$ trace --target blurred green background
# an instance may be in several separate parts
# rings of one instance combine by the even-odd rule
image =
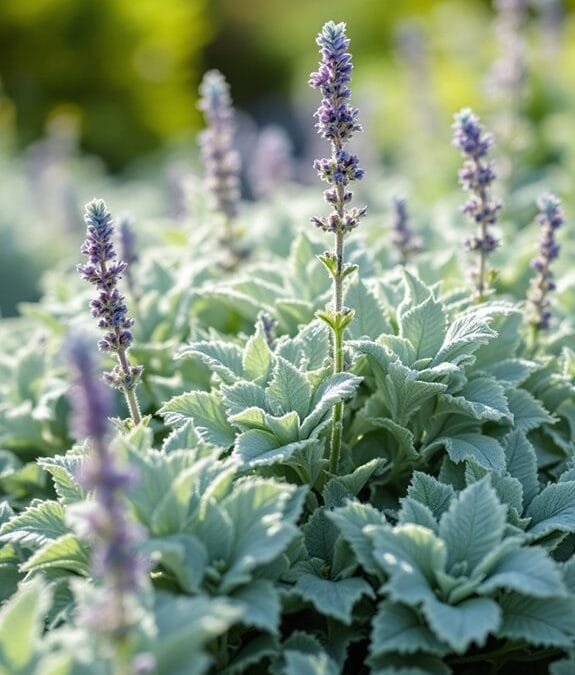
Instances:
[[[362,110],[364,157],[389,174],[403,175],[418,185],[419,199],[434,198],[449,184],[454,190],[458,157],[449,146],[452,114],[463,106],[472,106],[496,132],[499,116],[513,105],[523,126],[514,150],[530,173],[513,173],[517,185],[541,171],[557,171],[558,189],[566,191],[575,175],[575,0],[525,0],[525,20],[521,28],[527,79],[516,102],[489,93],[488,82],[495,64],[505,56],[504,42],[497,36],[497,12],[490,0],[195,0],[0,0],[0,312],[13,315],[18,301],[38,297],[38,275],[75,247],[81,235],[81,203],[99,190],[118,195],[116,203],[153,215],[170,210],[170,175],[195,164],[195,136],[202,123],[196,107],[198,84],[205,69],[218,67],[229,80],[236,106],[247,114],[240,121],[245,144],[263,124],[278,123],[289,131],[298,158],[313,157],[314,140],[312,114],[319,101],[306,82],[318,59],[315,37],[325,20],[346,21],[354,59],[353,103]],[[304,182],[312,175],[308,163],[297,178]]]

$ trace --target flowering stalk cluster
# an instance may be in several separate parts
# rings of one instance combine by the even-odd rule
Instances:
[[[207,175],[207,188],[212,196],[215,207],[225,218],[225,242],[229,248],[233,248],[234,236],[232,224],[239,211],[240,194],[240,178],[241,160],[238,152],[233,149],[233,109],[228,84],[222,74],[216,70],[211,70],[204,74],[199,90],[201,97],[198,106],[203,113],[208,127],[199,136],[199,144]]]
[[[318,71],[311,74],[309,85],[320,90],[323,98],[315,115],[317,132],[331,144],[331,157],[315,160],[314,166],[320,178],[331,186],[324,193],[324,198],[334,209],[328,217],[315,217],[311,220],[320,228],[335,235],[335,247],[332,253],[326,252],[320,258],[333,279],[333,306],[326,311],[317,314],[330,326],[333,334],[334,372],[340,372],[344,369],[343,356],[343,334],[353,317],[353,312],[343,306],[343,279],[355,270],[356,266],[344,264],[344,237],[359,224],[366,211],[365,207],[348,208],[353,194],[348,188],[351,182],[362,178],[365,172],[359,166],[358,158],[344,149],[345,143],[362,127],[357,120],[358,110],[349,105],[350,93],[349,85],[352,69],[351,56],[347,51],[350,41],[346,36],[346,24],[330,21],[324,25],[316,40],[320,48],[321,59]],[[338,466],[341,447],[343,403],[338,403],[334,408],[332,426],[330,469],[335,472]]]
[[[98,319],[98,327],[106,331],[98,344],[99,350],[116,353],[119,362],[110,372],[104,373],[104,378],[109,385],[124,391],[133,421],[137,425],[141,420],[135,389],[142,375],[142,367],[129,365],[127,351],[133,339],[131,328],[134,322],[127,314],[127,308],[125,298],[116,286],[127,267],[127,262],[117,258],[112,240],[114,227],[112,217],[103,200],[94,200],[86,205],[85,219],[87,226],[87,237],[81,248],[81,252],[88,256],[89,260],[86,264],[81,264],[76,267],[83,278],[96,286],[99,292],[90,302],[92,316]]]
[[[143,589],[148,567],[147,562],[137,553],[136,548],[142,537],[140,530],[130,520],[121,494],[133,485],[135,476],[132,471],[119,465],[108,444],[108,417],[114,412],[111,393],[98,378],[88,342],[76,335],[69,340],[67,352],[73,369],[74,385],[70,399],[73,415],[74,431],[79,438],[89,437],[91,453],[83,466],[79,479],[83,487],[93,492],[93,501],[82,503],[70,509],[70,517],[80,536],[92,543],[91,567],[93,576],[102,584],[96,604],[82,609],[81,617],[89,627],[112,642],[117,648],[116,659],[123,659],[122,645],[135,624],[136,594]]]
[[[393,197],[393,214],[392,233],[391,240],[398,252],[401,264],[406,264],[412,256],[422,250],[422,242],[420,237],[416,236],[411,228],[409,216],[407,209],[407,200],[403,197]]]
[[[477,295],[480,300],[484,297],[488,284],[488,276],[487,257],[500,245],[498,240],[488,229],[497,222],[498,214],[501,208],[501,203],[490,196],[490,187],[496,176],[492,163],[486,159],[493,140],[491,135],[484,133],[478,117],[469,109],[464,109],[455,115],[455,121],[453,127],[455,131],[453,143],[460,150],[465,161],[459,173],[460,186],[471,195],[462,210],[477,226],[477,234],[468,238],[465,243],[466,249],[477,254],[479,258],[478,266],[473,272]]]
[[[554,194],[544,194],[539,198],[537,203],[539,210],[536,221],[542,227],[542,233],[539,243],[539,251],[537,256],[532,260],[531,265],[535,273],[531,281],[527,296],[527,308],[526,317],[535,334],[541,330],[548,330],[551,317],[549,293],[555,290],[556,286],[550,265],[559,255],[560,247],[556,240],[556,230],[564,224],[564,214],[561,206],[561,202]]]

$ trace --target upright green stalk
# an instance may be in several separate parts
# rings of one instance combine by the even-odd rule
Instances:
[[[315,217],[311,220],[320,228],[335,235],[335,251],[325,253],[319,257],[331,276],[333,285],[333,304],[324,311],[317,313],[318,317],[325,321],[332,331],[333,371],[338,374],[344,370],[344,332],[353,317],[353,311],[343,306],[343,284],[345,277],[357,269],[355,265],[346,264],[344,260],[344,236],[357,226],[361,217],[365,214],[365,207],[347,209],[346,205],[351,201],[352,193],[346,189],[350,181],[362,179],[364,172],[359,166],[357,157],[344,150],[344,145],[361,126],[357,121],[358,110],[349,105],[350,90],[346,83],[350,83],[352,66],[350,54],[346,53],[350,41],[346,36],[344,23],[335,24],[331,21],[325,24],[316,41],[320,48],[322,58],[318,71],[311,74],[310,85],[322,91],[322,102],[315,115],[318,121],[316,127],[321,136],[330,141],[332,153],[330,157],[316,160],[314,166],[320,178],[332,186],[324,192],[324,198],[334,209],[328,217]],[[337,472],[341,454],[342,434],[343,402],[338,402],[333,409],[330,455],[330,472]]]

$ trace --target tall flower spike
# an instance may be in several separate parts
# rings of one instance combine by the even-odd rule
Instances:
[[[463,207],[463,211],[477,226],[477,235],[467,238],[465,243],[466,249],[477,254],[479,258],[477,267],[472,274],[478,299],[482,300],[488,287],[488,276],[487,257],[498,247],[499,242],[488,228],[496,223],[501,204],[498,200],[493,199],[490,194],[490,186],[496,176],[492,163],[486,159],[489,150],[493,142],[492,135],[484,133],[478,117],[469,109],[464,109],[455,115],[453,145],[459,149],[465,161],[459,173],[460,184],[465,191],[470,193],[470,197]]]
[[[399,255],[401,264],[406,264],[411,258],[415,254],[421,251],[422,247],[422,242],[420,237],[416,236],[411,228],[410,221],[407,209],[407,200],[403,197],[393,197],[393,216],[391,240]]]
[[[343,306],[343,279],[357,268],[344,262],[344,237],[359,224],[366,211],[365,207],[347,208],[353,196],[348,187],[351,182],[362,178],[365,172],[359,166],[358,158],[344,149],[346,142],[362,128],[357,119],[359,111],[348,103],[351,93],[348,84],[351,80],[351,55],[347,52],[350,42],[346,35],[346,24],[330,21],[325,24],[316,41],[320,49],[321,60],[317,71],[310,75],[309,85],[320,90],[322,95],[321,105],[315,113],[317,132],[331,144],[331,157],[315,160],[314,166],[320,178],[331,186],[324,193],[324,198],[332,207],[332,213],[326,217],[315,217],[311,220],[320,228],[335,235],[335,247],[332,253],[326,252],[320,259],[333,279],[333,305],[317,315],[332,329],[334,373],[344,370],[343,335],[353,316],[353,311]],[[343,402],[335,404],[333,411],[330,460],[330,468],[333,473],[337,470],[341,450]]]
[[[282,127],[274,125],[269,125],[262,130],[258,137],[250,163],[248,175],[254,195],[259,198],[266,198],[272,195],[278,188],[287,183],[293,178],[294,170],[292,156],[292,144],[288,135]]]
[[[131,330],[133,319],[129,318],[125,298],[116,286],[127,267],[127,262],[117,259],[113,243],[113,234],[114,226],[111,214],[108,210],[104,201],[95,199],[86,205],[85,219],[87,226],[87,237],[81,248],[81,252],[88,256],[88,263],[76,266],[82,277],[95,285],[99,292],[90,302],[92,316],[98,319],[98,327],[106,331],[98,344],[100,350],[116,353],[119,363],[103,376],[110,386],[120,389],[125,394],[133,422],[137,425],[141,420],[135,389],[141,376],[142,370],[141,366],[131,366],[128,361],[127,352],[133,338]]]
[[[197,106],[203,113],[208,127],[199,136],[199,144],[206,171],[206,186],[212,197],[216,210],[222,214],[225,220],[225,243],[230,249],[234,248],[233,220],[238,216],[240,197],[240,178],[241,160],[238,152],[233,149],[233,109],[228,84],[222,74],[216,70],[211,70],[205,73],[199,88],[201,98]]]
[[[125,274],[127,285],[132,298],[136,305],[139,298],[139,294],[136,288],[131,270],[134,263],[138,262],[139,258],[136,246],[136,235],[134,230],[132,218],[124,214],[119,219],[118,228],[119,232],[120,258],[126,263]]]
[[[75,432],[83,437],[87,434],[90,445],[90,456],[86,459],[80,478],[81,485],[93,493],[93,500],[79,503],[69,510],[70,519],[79,536],[92,542],[91,566],[93,575],[102,586],[96,603],[81,609],[81,619],[99,634],[111,640],[113,644],[120,644],[136,621],[133,612],[137,593],[144,587],[148,564],[135,550],[141,538],[140,530],[130,522],[121,494],[132,485],[135,477],[130,470],[119,465],[108,444],[108,416],[113,412],[111,393],[98,378],[89,341],[79,336],[72,336],[68,341],[67,350],[75,379],[70,398]]]
[[[536,221],[541,227],[542,233],[539,242],[539,253],[530,263],[535,273],[531,280],[527,296],[526,319],[531,326],[535,335],[540,331],[549,329],[551,317],[549,293],[555,290],[556,286],[550,265],[559,255],[560,247],[556,240],[556,232],[563,224],[565,219],[560,200],[554,194],[544,194],[539,198],[537,203],[539,210]]]

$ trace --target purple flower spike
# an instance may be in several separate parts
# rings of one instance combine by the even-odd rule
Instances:
[[[309,85],[320,90],[323,96],[321,104],[315,114],[317,120],[316,129],[321,136],[332,143],[332,157],[315,160],[314,166],[320,178],[332,186],[324,194],[325,200],[333,206],[335,213],[328,217],[312,218],[312,222],[325,231],[347,233],[356,227],[366,211],[365,207],[352,209],[345,213],[344,206],[352,200],[352,194],[347,188],[350,182],[363,179],[364,170],[359,167],[359,161],[357,157],[343,149],[344,144],[350,139],[355,132],[363,130],[357,119],[358,110],[349,105],[350,91],[348,84],[351,79],[352,64],[350,54],[346,52],[350,42],[346,35],[345,23],[336,24],[332,21],[325,24],[316,41],[320,48],[321,60],[318,71],[311,74]]]
[[[229,221],[237,217],[241,193],[239,176],[241,167],[240,153],[233,149],[233,111],[228,82],[218,70],[210,70],[204,76],[200,86],[201,97],[198,106],[203,113],[208,127],[199,135],[199,143],[207,174],[207,188],[212,196],[216,208]]]
[[[544,194],[538,200],[537,204],[539,211],[536,221],[542,229],[538,254],[530,263],[536,273],[531,281],[527,296],[526,318],[535,330],[549,330],[551,317],[549,293],[556,288],[553,273],[550,268],[551,262],[557,258],[561,249],[556,240],[556,230],[562,226],[565,220],[560,200],[554,194]]]
[[[133,340],[131,329],[134,323],[133,319],[129,318],[125,298],[116,285],[127,268],[127,262],[117,259],[113,243],[114,226],[111,214],[108,210],[104,201],[96,199],[87,204],[85,218],[87,226],[87,237],[81,248],[81,252],[88,256],[88,263],[76,266],[83,278],[96,286],[99,294],[90,301],[91,315],[98,320],[97,325],[106,332],[98,343],[99,350],[116,353],[119,363],[110,371],[103,375],[109,385],[119,389],[125,393],[133,421],[136,425],[140,420],[140,413],[134,391],[142,374],[142,367],[128,364],[127,351]]]
[[[422,250],[422,243],[421,238],[415,235],[411,227],[410,221],[407,209],[407,200],[403,197],[395,197],[393,201],[394,217],[392,225],[392,233],[391,240],[398,252],[402,264],[406,264],[412,256]]]
[[[479,267],[473,272],[478,298],[482,298],[487,288],[487,256],[498,247],[499,242],[489,230],[489,226],[496,224],[502,204],[490,196],[490,187],[496,176],[492,163],[486,159],[493,140],[491,135],[484,133],[478,117],[469,109],[464,109],[455,115],[453,145],[458,148],[465,159],[463,166],[459,173],[460,184],[465,191],[471,194],[461,210],[476,224],[478,231],[476,235],[468,238],[465,243],[466,250],[479,253]]]
[[[93,501],[81,503],[70,509],[70,518],[79,535],[93,542],[91,565],[93,574],[103,585],[100,602],[86,610],[84,618],[94,630],[116,639],[120,638],[132,627],[128,609],[128,596],[140,590],[144,583],[147,564],[137,553],[135,548],[141,537],[140,529],[129,521],[121,494],[133,485],[135,477],[132,471],[119,465],[107,444],[108,428],[108,417],[112,412],[110,393],[96,376],[96,369],[92,360],[91,348],[86,340],[74,335],[68,342],[68,352],[74,374],[75,385],[72,390],[71,403],[74,413],[74,426],[77,431],[88,436],[91,447],[91,454],[86,460],[79,478],[82,485],[94,494]]]

